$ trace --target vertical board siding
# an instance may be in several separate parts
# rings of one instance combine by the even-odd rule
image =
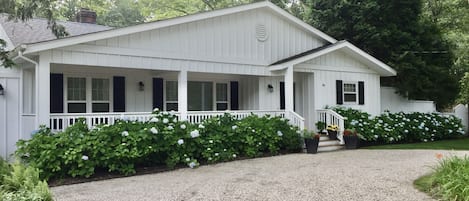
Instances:
[[[2,84],[5,90],[5,95],[0,96],[0,156],[4,158],[8,158],[16,149],[16,143],[20,138],[20,129],[19,125],[20,117],[20,82],[18,78],[6,78],[0,77],[0,84]]]
[[[325,42],[293,24],[282,17],[265,9],[257,9],[219,17],[202,20],[190,23],[176,25],[159,29],[97,41],[93,45],[136,49],[177,54],[183,57],[188,56],[206,58],[220,58],[233,60],[257,62],[266,65],[273,63],[277,61],[323,45]],[[268,38],[265,42],[258,41],[256,37],[255,26],[263,23],[266,27]]]

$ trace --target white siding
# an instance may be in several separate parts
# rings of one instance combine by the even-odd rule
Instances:
[[[322,109],[328,106],[337,106],[336,101],[336,80],[342,80],[345,82],[353,82],[364,81],[364,88],[365,103],[364,105],[352,104],[345,104],[340,106],[348,107],[361,110],[369,113],[373,115],[379,115],[381,111],[380,108],[380,79],[379,75],[374,74],[356,73],[342,72],[322,71],[315,71],[314,74],[315,95],[314,100],[316,109]]]
[[[19,124],[20,120],[20,79],[12,77],[1,77],[5,75],[0,73],[0,84],[4,87],[5,91],[5,95],[0,96],[0,156],[6,158],[16,150],[15,144],[20,138],[20,128]]]
[[[242,77],[239,83],[239,104],[240,110],[255,110],[259,109],[259,78],[257,77]]]
[[[301,70],[308,70],[312,69],[319,70],[335,71],[342,72],[365,73],[369,73],[376,74],[376,71],[370,69],[369,67],[353,58],[345,53],[339,50],[316,58],[296,66],[296,69]]]
[[[161,59],[188,60],[219,63],[240,64],[251,66],[264,66],[286,58],[326,44],[323,40],[317,38],[313,35],[268,9],[257,9],[229,15],[206,19],[190,23],[176,25],[144,32],[107,39],[97,41],[93,43],[88,43],[62,48],[71,51],[54,57],[64,57],[57,61],[68,63],[71,57],[80,57],[85,61],[95,63],[97,59],[102,62],[106,62],[98,54],[116,55],[117,59],[105,58],[115,60],[116,65],[126,65],[125,61],[130,59],[119,55],[123,55],[139,57],[149,57]],[[268,37],[266,41],[259,41],[256,37],[255,27],[259,24],[265,25]],[[142,58],[137,58],[137,63],[132,63],[136,68],[144,64]],[[166,67],[182,66],[176,63]],[[215,64],[215,68],[220,67]]]
[[[259,85],[259,90],[258,94],[259,98],[259,104],[260,102],[259,109],[262,110],[279,110],[280,108],[280,83],[284,80],[283,76],[281,77],[260,77],[259,80],[258,87]],[[270,83],[273,87],[273,92],[269,92],[268,87]]]

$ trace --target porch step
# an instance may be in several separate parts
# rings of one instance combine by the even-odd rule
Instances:
[[[344,146],[340,144],[341,143],[337,140],[330,140],[328,136],[326,135],[321,135],[320,140],[318,146],[318,152],[323,152],[334,151],[344,149]]]
[[[340,145],[336,146],[328,146],[318,147],[318,152],[324,152],[335,151],[344,149],[344,146]]]

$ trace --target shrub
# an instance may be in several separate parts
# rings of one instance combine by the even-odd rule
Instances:
[[[165,164],[169,168],[184,164],[192,168],[198,166],[200,162],[212,163],[232,160],[240,156],[245,157],[255,157],[265,153],[278,154],[280,150],[297,151],[301,149],[300,135],[297,128],[289,125],[287,120],[276,117],[260,117],[253,115],[241,120],[237,120],[229,114],[219,117],[208,119],[199,124],[194,124],[184,121],[178,121],[176,116],[171,113],[155,110],[151,119],[147,122],[118,120],[112,125],[99,125],[89,131],[83,120],[80,120],[63,132],[53,133],[47,128],[43,127],[34,135],[32,139],[19,141],[16,154],[25,162],[40,169],[41,178],[62,177],[66,176],[79,177],[88,177],[94,174],[98,170],[105,170],[111,172],[118,172],[125,175],[134,174],[137,166],[149,166]]]
[[[52,195],[48,188],[47,183],[39,180],[39,174],[38,170],[32,167],[25,167],[20,164],[15,164],[11,166],[2,159],[0,157],[0,196],[0,200],[5,201],[52,201]]]
[[[379,116],[373,117],[367,113],[352,109],[339,107],[333,109],[338,113],[347,118],[345,122],[345,128],[356,129],[363,139],[367,141],[375,141],[387,143],[404,142],[425,142],[451,138],[459,135],[464,134],[460,120],[453,116],[446,117],[435,113],[392,113],[386,112]]]
[[[453,157],[447,158],[440,161],[438,165],[430,176],[425,176],[425,182],[416,182],[416,184],[422,183],[425,186],[420,186],[424,190],[430,193],[442,198],[444,200],[463,201],[467,201],[469,198],[469,186],[467,185],[469,182],[469,159],[467,156],[463,158],[454,156]]]

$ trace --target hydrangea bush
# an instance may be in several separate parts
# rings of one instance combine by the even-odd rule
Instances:
[[[367,113],[357,110],[348,108],[336,107],[338,108],[333,108],[336,112],[347,118],[345,122],[345,127],[349,129],[356,129],[365,141],[371,141],[388,143],[405,142],[425,142],[451,138],[459,135],[463,135],[464,133],[460,119],[453,116],[445,116],[435,113],[405,113],[401,112],[397,113],[392,113],[386,112],[379,116],[373,117]]]
[[[16,154],[25,162],[39,169],[42,177],[46,179],[68,176],[77,177],[89,177],[99,170],[118,172],[125,175],[134,174],[137,166],[152,166],[165,164],[169,169],[178,165],[186,165],[192,168],[196,167],[201,163],[213,163],[233,160],[239,157],[256,157],[264,153],[277,154],[282,150],[292,152],[301,150],[301,140],[298,128],[290,126],[287,120],[271,116],[260,117],[253,115],[243,119],[239,120],[228,114],[206,120],[199,124],[192,124],[186,121],[178,121],[176,116],[170,112],[162,112],[155,110],[151,119],[146,122],[119,120],[112,125],[98,125],[90,131],[84,121],[80,120],[63,132],[53,133],[47,128],[43,127],[29,140],[22,140],[17,143],[18,148]]]

